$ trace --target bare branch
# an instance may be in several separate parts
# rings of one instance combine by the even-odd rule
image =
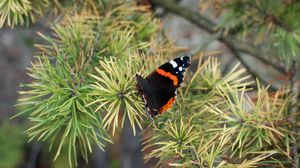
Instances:
[[[157,6],[160,6],[164,8],[168,11],[182,17],[201,28],[208,32],[208,33],[213,34],[217,32],[216,28],[216,24],[204,16],[197,12],[191,10],[185,7],[183,7],[175,3],[175,1],[171,0],[151,0],[151,2]],[[286,74],[287,73],[284,67],[280,66],[274,62],[271,62],[273,61],[264,57],[267,55],[272,55],[270,54],[260,50],[259,48],[254,46],[251,44],[246,43],[239,40],[234,36],[230,35],[222,35],[218,37],[219,38],[217,39],[224,43],[229,47],[234,49],[235,51],[242,52],[246,53],[250,55],[264,63],[271,66],[275,69],[282,73]]]
[[[251,65],[250,67],[244,59],[243,61],[243,59],[240,55],[240,53],[233,49],[235,48],[229,48],[233,54],[239,61],[247,71],[252,77],[255,81],[257,77],[261,83],[265,85],[269,85],[269,82],[268,82],[262,77],[257,73],[256,72],[252,70]],[[277,88],[271,85],[269,86],[269,90],[274,91],[278,90]]]

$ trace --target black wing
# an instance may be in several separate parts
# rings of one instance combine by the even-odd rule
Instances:
[[[156,106],[152,108],[159,109],[159,113],[161,113],[165,111],[169,108],[171,107],[175,100],[176,96],[176,90],[180,85],[183,81],[184,77],[184,74],[186,70],[190,65],[190,57],[186,56],[182,56],[182,57],[177,58],[166,63],[162,65],[146,77],[146,79],[148,83],[152,88],[151,87],[152,96],[156,102]]]

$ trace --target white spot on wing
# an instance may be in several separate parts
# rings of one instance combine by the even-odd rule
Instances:
[[[172,59],[169,63],[174,67],[172,68],[176,68],[177,67],[177,63],[173,60]]]
[[[181,67],[178,68],[180,72],[181,71],[184,69]]]

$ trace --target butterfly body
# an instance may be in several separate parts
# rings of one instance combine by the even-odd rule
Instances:
[[[172,60],[164,64],[159,67],[145,78],[139,75],[136,75],[137,82],[137,86],[138,90],[141,95],[148,111],[152,118],[153,117],[166,111],[171,108],[176,99],[176,91],[177,89],[183,81],[184,77],[185,70],[190,66],[190,57],[186,56],[183,56]]]

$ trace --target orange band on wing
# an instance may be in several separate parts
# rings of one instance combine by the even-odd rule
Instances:
[[[175,101],[176,97],[175,96],[171,98],[170,98],[166,104],[162,107],[160,108],[159,112],[162,113],[166,111],[167,110],[172,107],[172,106]]]
[[[156,72],[161,75],[167,77],[173,81],[173,85],[176,86],[177,86],[178,82],[178,80],[177,76],[172,74],[169,72],[167,72],[161,69],[157,69]]]

